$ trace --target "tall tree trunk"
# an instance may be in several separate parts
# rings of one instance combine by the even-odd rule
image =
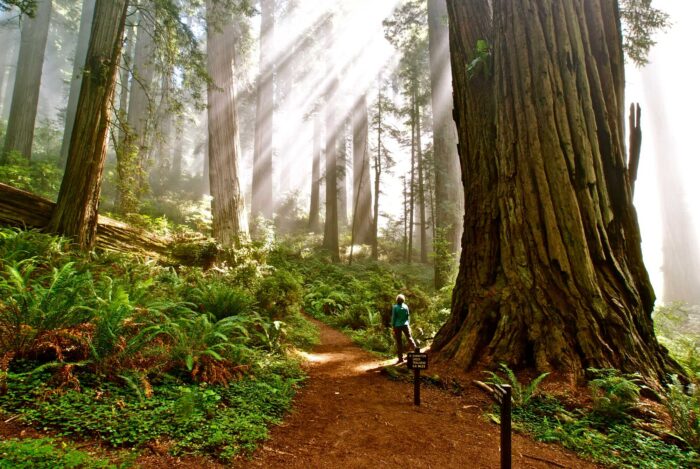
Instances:
[[[319,112],[313,113],[313,144],[311,188],[311,193],[309,217],[309,230],[313,232],[320,232],[320,195],[321,177],[320,168],[322,147],[321,136],[322,126],[321,117]]]
[[[110,106],[114,92],[128,4],[128,0],[97,0],[86,61],[86,79],[82,81],[76,116],[70,143],[67,163],[57,202],[48,227],[51,231],[74,238],[77,244],[87,250],[94,245],[97,225],[99,197],[107,146],[107,134],[110,122]]]
[[[245,214],[244,199],[240,189],[238,161],[240,156],[239,131],[235,101],[234,66],[234,54],[232,44],[235,32],[231,15],[221,3],[216,0],[206,0],[207,30],[207,68],[212,80],[207,89],[208,103],[208,147],[210,188],[212,197],[213,234],[215,239],[224,246],[235,246],[248,237],[248,228]]]
[[[416,134],[416,161],[418,173],[418,199],[420,223],[420,261],[424,264],[428,262],[428,247],[427,230],[426,211],[425,190],[424,171],[421,136],[421,109],[417,97],[414,100],[415,104]]]
[[[256,120],[253,171],[252,188],[251,213],[253,218],[261,216],[267,219],[272,219],[274,204],[272,181],[273,173],[272,168],[273,145],[272,134],[273,130],[274,96],[273,82],[274,70],[273,56],[274,40],[274,0],[261,0],[260,58],[260,75],[258,79]]]
[[[117,152],[117,165],[119,200],[120,204],[117,208],[120,213],[138,212],[139,200],[145,189],[145,168],[148,157],[149,147],[149,139],[152,129],[152,108],[153,101],[152,90],[155,68],[153,61],[155,45],[153,39],[155,26],[153,17],[142,12],[138,23],[135,44],[135,51],[129,90],[129,101],[126,125],[123,129],[123,139],[120,143],[121,151]]]
[[[403,195],[403,223],[402,256],[402,260],[407,263],[408,260],[408,232],[409,200],[409,195],[407,183],[406,176],[402,176],[403,188],[402,197]]]
[[[73,71],[71,76],[69,97],[66,110],[66,114],[63,138],[60,154],[60,166],[64,167],[67,160],[70,138],[75,120],[75,116],[79,97],[88,46],[90,38],[90,32],[94,15],[95,5],[95,0],[83,0],[80,25],[73,64]]]
[[[409,230],[408,253],[407,263],[411,264],[413,259],[413,247],[415,227],[414,219],[416,202],[415,199],[416,177],[416,127],[415,104],[415,95],[411,95],[411,110],[410,114],[411,126],[411,155],[410,178],[409,188],[410,192],[409,219]]]
[[[663,91],[654,86],[659,82],[654,76],[655,67],[647,67],[642,75],[643,85],[646,90],[647,114],[654,123],[651,130],[654,135],[654,148],[660,207],[662,243],[663,301],[667,304],[674,302],[681,302],[693,305],[700,305],[700,253],[694,235],[693,219],[688,197],[679,181],[682,180],[681,164],[677,157],[680,153],[675,146],[676,142],[666,114],[666,104]],[[637,131],[638,144],[635,150],[639,153],[641,142],[641,128],[630,129],[631,136]],[[630,124],[633,120],[639,123],[639,115],[634,119],[630,116]],[[630,166],[630,176],[637,175]]]
[[[372,251],[371,255],[373,260],[378,260],[378,235],[380,184],[382,169],[382,134],[383,126],[381,81],[380,79],[378,88],[377,109],[377,150],[374,168],[374,201],[373,212],[372,235],[371,244],[372,242]]]
[[[370,166],[368,146],[368,115],[366,97],[364,94],[355,104],[353,111],[353,229],[353,239],[356,244],[371,244],[373,220],[372,216],[370,176]]]
[[[17,61],[17,41],[15,37],[18,32],[7,28],[0,31],[0,41],[7,45],[2,54],[2,59],[0,62],[0,120],[9,114],[9,109],[11,104],[8,97],[11,94],[7,91],[13,88],[14,82],[15,72]],[[2,21],[6,21],[4,17]]]
[[[325,99],[325,120],[326,126],[325,159],[326,192],[325,196],[326,208],[323,247],[330,251],[331,257],[334,262],[338,262],[340,258],[339,247],[338,220],[338,171],[337,167],[338,159],[338,145],[339,129],[341,122],[339,118],[337,105],[339,81],[331,53],[333,42],[333,18],[328,18],[323,28],[327,42],[326,57],[329,79]]]
[[[348,126],[346,121],[339,122],[338,133],[336,137],[336,142],[338,146],[338,169],[337,173],[338,193],[338,217],[339,229],[345,230],[348,225],[347,202],[347,145],[346,131]],[[340,115],[344,115],[344,112],[340,112]]]
[[[16,151],[30,160],[41,84],[42,69],[47,40],[52,7],[52,0],[39,0],[37,4],[36,14],[34,18],[26,17],[22,19],[21,34],[21,40],[11,106],[8,121],[3,151],[0,157],[4,160],[9,152]]]
[[[624,76],[618,3],[595,0],[556,1],[534,0],[505,0],[493,3],[493,25],[489,0],[449,0],[452,71],[455,88],[455,113],[465,194],[470,209],[466,211],[460,268],[453,295],[452,316],[435,337],[434,350],[462,367],[504,361],[514,366],[532,366],[540,370],[557,370],[579,380],[587,367],[614,368],[641,373],[652,379],[663,379],[667,370],[679,371],[655,340],[651,318],[654,296],[641,256],[640,235],[626,177],[623,136]],[[492,66],[481,67],[468,79],[465,55],[480,38],[493,47]]]
[[[459,250],[464,209],[463,189],[460,178],[459,157],[457,153],[457,141],[456,130],[452,116],[452,84],[449,51],[447,12],[445,0],[428,0],[428,23],[430,74],[433,120],[433,148],[435,171],[435,208],[434,217],[435,231],[434,235],[435,269],[434,282],[436,288],[442,288],[446,283],[455,262],[455,257]]]

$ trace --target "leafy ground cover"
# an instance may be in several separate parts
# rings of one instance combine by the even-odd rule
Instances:
[[[304,376],[299,364],[287,350],[312,346],[318,339],[318,331],[300,315],[301,285],[265,263],[266,252],[258,246],[224,254],[228,261],[205,273],[201,268],[172,268],[123,254],[82,254],[72,250],[67,240],[31,231],[1,229],[0,234],[0,412],[21,416],[22,421],[60,436],[96,439],[114,447],[140,447],[157,440],[172,454],[204,454],[227,460],[238,454],[248,454],[267,433],[267,426],[280,420]],[[8,460],[34,450],[31,441],[4,446]],[[38,462],[45,444],[35,443]]]

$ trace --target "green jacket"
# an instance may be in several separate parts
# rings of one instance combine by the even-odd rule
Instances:
[[[392,309],[392,313],[391,322],[392,327],[398,327],[405,326],[409,324],[409,307],[404,303],[400,305],[398,304],[393,305]]]

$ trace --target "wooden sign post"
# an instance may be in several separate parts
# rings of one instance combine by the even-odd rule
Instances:
[[[420,406],[420,371],[428,368],[428,361],[427,354],[423,353],[420,353],[420,348],[416,347],[414,352],[407,353],[407,368],[414,370],[414,405]]]
[[[500,406],[500,437],[501,459],[501,469],[511,469],[511,419],[512,389],[510,385],[505,385],[493,384],[493,398]]]

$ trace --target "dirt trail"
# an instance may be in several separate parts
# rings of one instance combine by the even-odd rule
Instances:
[[[375,468],[410,467],[433,468],[499,468],[498,427],[484,420],[479,405],[479,391],[457,398],[435,388],[423,387],[421,407],[413,406],[412,384],[390,381],[378,372],[385,363],[356,346],[344,335],[318,322],[321,331],[321,344],[309,356],[309,379],[306,386],[297,394],[292,412],[281,425],[271,430],[271,438],[261,446],[250,461],[239,461],[243,467],[286,468]],[[520,435],[513,435],[513,466],[521,468],[544,467],[591,468],[595,466],[558,447],[535,442]]]

